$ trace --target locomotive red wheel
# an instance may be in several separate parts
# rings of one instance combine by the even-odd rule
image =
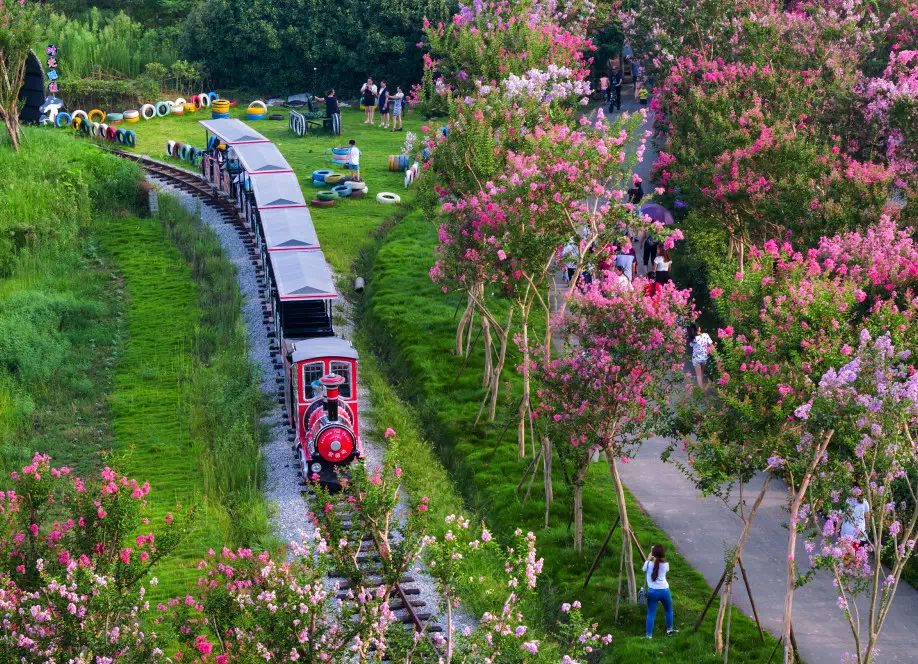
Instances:
[[[343,427],[337,426],[333,426],[327,428],[319,434],[317,444],[318,451],[322,458],[330,462],[340,462],[349,459],[353,453],[354,447],[354,438],[352,433]]]

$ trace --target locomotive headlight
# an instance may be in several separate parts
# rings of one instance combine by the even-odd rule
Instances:
[[[322,468],[321,464],[317,463],[313,463],[311,466],[311,471],[314,473],[319,473],[322,469]]]

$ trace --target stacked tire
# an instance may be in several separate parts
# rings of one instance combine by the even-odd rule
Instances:
[[[267,105],[262,101],[256,100],[251,102],[247,110],[246,119],[251,121],[264,120],[267,112]]]

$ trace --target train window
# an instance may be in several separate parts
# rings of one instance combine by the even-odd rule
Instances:
[[[351,398],[351,364],[347,362],[335,361],[331,361],[330,365],[331,373],[342,377],[346,380],[340,387],[340,396],[345,399]]]
[[[305,395],[307,400],[317,395],[312,393],[312,384],[322,378],[324,374],[324,363],[320,361],[308,363],[303,365],[303,383]]]

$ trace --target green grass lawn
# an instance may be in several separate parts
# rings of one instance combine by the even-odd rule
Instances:
[[[271,108],[271,112],[284,115],[284,121],[245,121],[245,107],[233,107],[230,116],[243,120],[274,143],[293,167],[307,201],[313,198],[312,171],[331,167],[324,158],[326,148],[343,145],[353,138],[361,151],[361,175],[370,190],[363,199],[338,201],[332,208],[312,208],[310,212],[324,253],[338,275],[349,275],[357,251],[372,247],[371,232],[393,213],[392,207],[376,203],[376,194],[385,190],[400,195],[404,206],[413,200],[413,191],[404,189],[404,174],[388,172],[388,155],[399,154],[408,130],[420,136],[421,118],[415,113],[408,112],[404,118],[404,132],[394,132],[363,124],[364,114],[358,109],[342,109],[342,133],[340,137],[325,135],[298,137],[288,129],[288,110]],[[130,125],[138,135],[134,151],[190,168],[188,163],[164,156],[166,140],[173,140],[191,144],[203,149],[205,145],[205,131],[197,122],[211,117],[209,109],[190,115],[159,118]]]
[[[665,544],[672,571],[670,580],[676,608],[676,626],[682,633],[672,639],[662,637],[663,616],[657,616],[658,639],[643,640],[644,606],[623,604],[618,625],[614,619],[621,539],[616,536],[586,591],[581,588],[591,562],[616,515],[614,494],[605,462],[592,466],[584,492],[584,554],[575,554],[568,522],[571,499],[559,467],[554,475],[555,499],[549,528],[543,528],[544,503],[538,495],[522,508],[522,497],[513,491],[530,459],[518,460],[513,426],[501,444],[495,445],[507,417],[513,417],[517,399],[507,394],[495,424],[472,428],[482,393],[480,383],[481,351],[474,355],[462,377],[454,384],[461,363],[453,353],[457,296],[443,296],[427,276],[437,231],[416,212],[409,215],[388,233],[376,257],[367,297],[366,327],[375,347],[390,365],[390,377],[398,386],[401,397],[410,398],[419,409],[421,422],[468,504],[505,536],[518,527],[535,532],[546,563],[543,591],[546,624],[552,623],[559,603],[579,599],[604,631],[612,631],[616,638],[608,661],[716,662],[722,659],[713,655],[712,629],[715,611],[710,613],[698,635],[690,630],[711,590],[701,575],[689,567],[672,544],[629,494],[630,515],[634,529],[645,550],[655,543]],[[731,651],[735,661],[766,662],[775,641],[769,637],[763,646],[752,621],[734,612]],[[519,391],[519,377],[509,371],[503,377]],[[540,489],[541,474],[534,482],[534,493]]]

